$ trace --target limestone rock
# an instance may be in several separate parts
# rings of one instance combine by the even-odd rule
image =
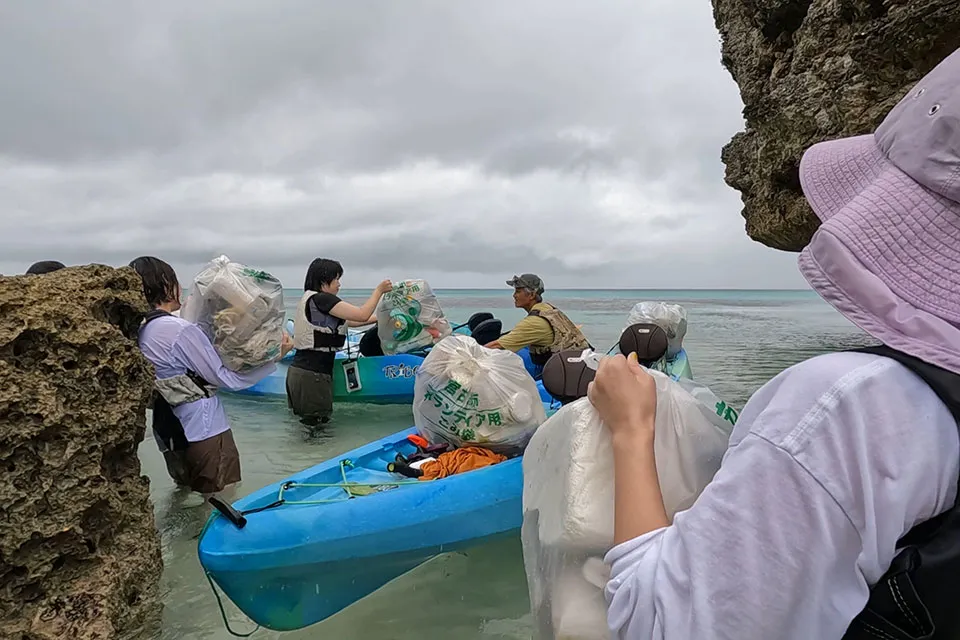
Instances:
[[[141,355],[134,338],[146,306],[138,276],[133,270],[93,265],[36,276],[0,277],[0,638],[23,640],[136,638],[157,623],[160,614],[159,589],[162,560],[147,478],[141,475],[137,447],[145,435],[145,413],[153,381],[153,369]]]
[[[951,52],[960,47],[960,0],[712,0],[716,23],[722,38],[722,61],[740,87],[747,129],[737,134],[723,150],[727,183],[741,192],[748,236],[764,244],[787,251],[800,251],[819,224],[802,195],[797,171],[803,150],[820,140],[871,133],[908,89]]]

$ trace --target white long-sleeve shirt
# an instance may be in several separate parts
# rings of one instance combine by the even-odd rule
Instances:
[[[612,571],[606,590],[609,624],[613,637],[624,639],[711,640],[826,640],[839,639],[866,603],[870,586],[880,578],[894,558],[896,541],[918,523],[953,505],[960,463],[960,440],[956,421],[928,385],[898,362],[872,355],[846,352],[816,357],[784,371],[758,391],[742,410],[719,472],[691,508],[677,515],[673,524],[613,547],[605,558]]]
[[[250,387],[274,371],[277,367],[273,362],[244,373],[237,373],[226,368],[210,341],[198,326],[173,315],[156,319],[142,327],[139,336],[139,345],[146,358],[154,365],[157,377],[162,379],[184,374],[191,369],[210,384],[233,390]],[[230,428],[226,413],[219,398],[215,396],[173,407],[173,412],[181,422],[186,439],[190,442],[199,442],[223,433]],[[164,447],[158,438],[158,446]]]

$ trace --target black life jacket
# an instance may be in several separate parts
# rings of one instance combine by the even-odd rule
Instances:
[[[866,607],[852,622],[843,638],[847,640],[936,640],[960,638],[960,609],[955,594],[960,584],[960,512],[958,499],[947,511],[917,525],[901,538],[897,546],[902,548],[893,560],[889,569],[871,590]],[[905,366],[924,380],[944,403],[960,425],[960,376],[885,346],[877,346],[853,350],[891,358]]]
[[[156,434],[169,450],[176,451],[185,451],[189,445],[182,424],[170,405],[157,390],[152,393],[153,419],[153,428]],[[146,314],[140,331],[150,322],[158,318],[172,315],[162,309],[154,309]],[[185,374],[210,396],[208,389],[210,385],[198,374],[189,370]]]

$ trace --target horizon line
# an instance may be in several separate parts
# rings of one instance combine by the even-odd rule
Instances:
[[[559,287],[546,289],[544,293],[552,291],[582,291],[586,290],[595,291],[804,291],[815,292],[810,288],[781,287],[777,288],[767,287],[722,287],[710,288],[688,287],[674,287],[670,288],[656,287]],[[430,287],[434,290],[487,291],[500,290],[508,291],[510,287]],[[373,287],[343,287],[343,290],[365,290]],[[283,287],[293,289],[301,289],[301,287]]]

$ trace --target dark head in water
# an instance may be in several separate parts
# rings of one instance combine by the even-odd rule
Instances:
[[[52,260],[37,261],[29,267],[26,272],[27,275],[38,275],[53,272],[65,268],[64,264],[58,261]]]
[[[180,309],[180,303],[181,289],[175,272],[169,264],[157,258],[144,256],[136,258],[128,265],[139,274],[143,282],[144,294],[147,301],[151,306],[171,313]]]
[[[538,275],[528,273],[513,277],[512,279],[507,281],[507,285],[514,287],[514,298],[515,306],[523,309],[529,312],[534,305],[542,301],[542,295],[544,291],[544,287],[542,279]]]

